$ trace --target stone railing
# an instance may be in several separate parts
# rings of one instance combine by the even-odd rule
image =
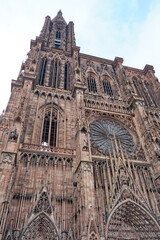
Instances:
[[[46,152],[51,154],[52,153],[56,154],[63,155],[75,156],[76,152],[75,149],[73,149],[59,148],[47,146],[37,145],[24,143],[24,145],[23,143],[20,147],[20,150],[27,151],[42,152]]]
[[[94,95],[94,96],[89,94],[85,94],[84,100],[85,106],[86,108],[90,108],[102,110],[107,111],[116,112],[126,114],[132,114],[132,110],[129,107],[127,103],[121,100],[116,100],[118,99],[111,98],[104,96],[98,96]]]

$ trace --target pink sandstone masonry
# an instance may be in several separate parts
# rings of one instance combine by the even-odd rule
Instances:
[[[160,100],[160,84],[154,73],[154,68],[147,64],[143,70],[137,69],[123,65],[123,59],[116,57],[114,61],[87,55],[80,52],[80,48],[76,45],[73,22],[66,23],[60,10],[55,18],[46,17],[41,33],[36,39],[31,41],[30,49],[27,60],[22,64],[17,80],[12,80],[11,95],[6,110],[0,117],[0,240],[120,240],[124,239],[137,240],[160,240]]]

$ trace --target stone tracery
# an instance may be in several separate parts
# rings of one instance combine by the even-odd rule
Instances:
[[[34,209],[33,213],[35,214],[39,213],[43,211],[47,213],[49,215],[51,215],[52,211],[52,208],[49,201],[48,197],[47,192],[42,192],[42,194],[41,194],[39,199]]]
[[[160,237],[160,229],[157,223],[153,217],[151,216],[149,212],[148,212],[133,201],[127,199],[123,202],[118,205],[112,212],[107,222],[106,233],[106,237],[108,240],[111,239],[127,239],[125,238],[134,239],[159,239]],[[118,226],[118,228],[115,227]],[[124,227],[123,225],[124,222]]]
[[[133,139],[131,135],[127,130],[117,123],[114,122],[106,119],[103,120],[98,120],[90,124],[90,130],[91,140],[92,144],[98,147],[99,151],[105,153],[103,154],[108,153],[109,149],[113,154],[112,144],[114,137],[118,140],[120,141],[123,151],[128,150],[126,151],[130,154],[132,154],[135,149],[135,145],[133,141]]]
[[[23,231],[21,239],[24,240],[42,240],[46,239],[47,240],[57,240],[59,239],[57,231],[54,224],[45,213],[41,212],[43,213],[38,214],[28,225],[24,231]]]
[[[160,112],[158,106],[160,106],[160,86],[155,76],[153,67],[148,65],[142,70],[123,66],[123,59],[116,57],[114,61],[100,58],[81,53],[79,47],[75,45],[74,28],[73,22],[65,23],[60,10],[53,20],[47,15],[40,36],[31,41],[31,49],[28,54],[28,58],[22,65],[17,81],[12,81],[12,93],[6,110],[0,118],[0,238],[10,240],[20,239],[29,240],[58,240],[62,238],[69,240],[132,239],[136,240],[145,239],[160,239],[158,220],[160,208],[159,204],[160,180],[159,170],[160,148]],[[53,118],[56,123],[56,137],[53,145],[48,136],[54,135],[50,127],[43,128],[44,124],[49,127]],[[48,128],[49,130],[46,135],[43,130]]]

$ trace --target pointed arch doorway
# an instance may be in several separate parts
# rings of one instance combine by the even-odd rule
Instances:
[[[140,239],[147,240],[156,240],[160,239],[160,227],[155,219],[148,211],[138,204],[129,199],[126,200],[118,204],[112,211],[108,218],[106,228],[106,239],[109,240],[113,239],[118,240],[142,240]]]
[[[58,232],[55,225],[52,220],[48,217],[46,213],[42,212],[39,214],[28,223],[22,234],[21,240],[59,240],[58,233]]]

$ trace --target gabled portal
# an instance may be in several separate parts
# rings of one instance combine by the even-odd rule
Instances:
[[[43,212],[42,212],[39,214],[31,221],[23,232],[21,239],[24,240],[57,240],[59,239],[57,230],[52,220]]]
[[[106,230],[106,238],[107,240],[112,239],[132,239],[137,240],[142,239],[149,240],[160,239],[160,228],[157,222],[153,216],[146,210],[142,207],[136,203],[130,200],[126,200],[118,204],[113,210],[109,216],[107,223]]]

